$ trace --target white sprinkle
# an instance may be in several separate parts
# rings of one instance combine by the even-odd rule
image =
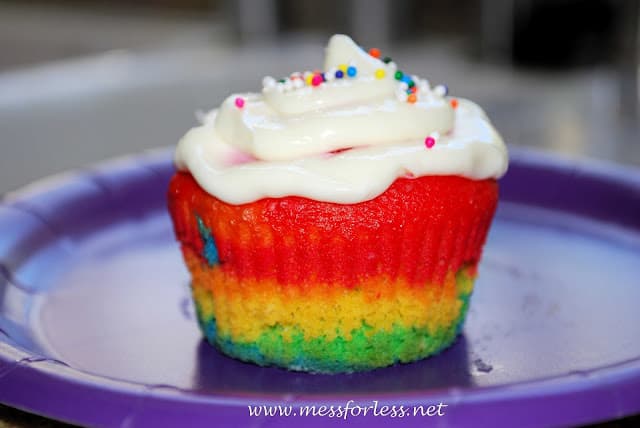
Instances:
[[[331,68],[331,69],[324,73],[326,82],[327,81],[331,81],[335,79],[335,74],[336,70],[335,68]]]
[[[409,87],[407,83],[405,82],[400,82],[399,84],[399,88],[404,91],[407,91]]]
[[[276,81],[273,77],[269,76],[265,76],[262,81],[263,87],[266,88],[272,88],[276,85]]]
[[[293,84],[291,80],[287,78],[283,84],[285,92],[286,91],[291,91],[293,88]]]
[[[447,91],[445,87],[442,85],[437,85],[434,89],[434,93],[437,95],[441,97],[443,97],[445,96]]]
[[[426,79],[422,79],[419,83],[419,87],[420,91],[426,91],[430,90],[430,85],[428,80]]]
[[[398,88],[397,90],[396,88],[395,94],[397,99],[402,102],[406,102],[408,97],[408,96],[405,91]]]
[[[281,83],[279,81],[275,87],[275,89],[279,92],[284,92],[284,85]]]
[[[300,88],[304,87],[304,83],[302,79],[296,79],[294,80],[293,81],[293,87],[296,89],[300,89]]]
[[[392,61],[388,63],[387,66],[390,70],[395,71],[397,70],[397,64],[394,62]]]

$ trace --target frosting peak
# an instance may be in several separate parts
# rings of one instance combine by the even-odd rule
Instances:
[[[403,100],[399,100],[393,95],[402,82],[395,80],[393,66],[369,55],[345,35],[334,35],[326,48],[325,73],[314,73],[324,81],[316,86],[308,85],[285,91],[282,85],[266,85],[261,96],[246,96],[243,108],[237,108],[233,94],[223,103],[215,119],[215,125],[225,142],[261,160],[291,160],[310,155],[325,153],[346,148],[416,139],[435,131],[446,133],[453,127],[453,108],[441,97],[428,96],[427,91],[412,105]],[[342,67],[348,75],[350,66],[356,75],[336,79],[335,74]],[[301,82],[304,74],[291,80]]]
[[[188,132],[178,145],[176,161],[179,168],[188,169],[203,188],[215,196],[230,203],[242,203],[270,196],[296,195],[342,203],[353,203],[372,198],[383,192],[396,178],[403,175],[454,174],[476,179],[499,177],[505,172],[507,164],[506,148],[480,108],[467,100],[449,100],[444,86],[432,88],[426,80],[404,74],[386,57],[384,61],[366,52],[345,35],[334,35],[326,48],[325,71],[297,73],[278,81],[269,77],[264,78],[262,94],[235,94],[227,98],[218,109],[210,112],[203,125]],[[438,142],[432,149],[424,144],[426,136]]]

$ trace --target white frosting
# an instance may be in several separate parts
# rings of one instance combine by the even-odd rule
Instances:
[[[482,110],[472,102],[461,99],[454,110],[440,89],[432,91],[427,82],[412,75],[418,90],[416,103],[407,103],[406,84],[394,79],[395,66],[374,58],[355,45],[347,36],[338,35],[331,37],[326,56],[326,82],[311,87],[298,79],[278,83],[266,77],[262,94],[235,94],[226,99],[220,108],[209,113],[201,126],[192,129],[180,140],[176,153],[176,164],[179,169],[188,170],[205,191],[228,203],[237,204],[250,202],[266,197],[301,196],[317,200],[348,204],[369,200],[384,192],[395,179],[405,176],[444,175],[459,175],[474,179],[499,178],[506,172],[508,159],[506,147]],[[356,77],[333,78],[337,69],[345,65],[355,66],[357,73]],[[436,136],[436,145],[430,149],[425,148],[425,136]],[[238,96],[244,100],[242,108],[235,105]]]

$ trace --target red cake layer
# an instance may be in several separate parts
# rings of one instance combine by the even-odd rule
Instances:
[[[301,197],[265,198],[248,204],[230,205],[204,192],[189,173],[179,172],[172,179],[169,192],[170,210],[179,242],[203,256],[203,242],[197,222],[198,216],[212,233],[218,252],[221,268],[241,278],[275,279],[280,283],[298,286],[339,283],[348,286],[356,286],[364,279],[371,277],[404,278],[409,284],[442,283],[448,272],[456,272],[466,265],[475,266],[478,261],[498,199],[498,187],[495,180],[473,180],[456,176],[432,176],[398,179],[381,195],[371,200],[355,204],[339,204],[316,201]]]

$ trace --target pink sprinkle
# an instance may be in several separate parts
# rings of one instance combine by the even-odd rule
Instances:
[[[320,85],[323,81],[322,76],[319,74],[315,74],[312,79],[312,84],[313,86],[317,86]]]
[[[434,138],[430,136],[427,136],[425,140],[425,146],[429,149],[430,149],[434,146],[436,142]]]
[[[239,97],[235,98],[235,103],[236,107],[240,108],[241,109],[244,107],[245,101],[243,98]]]

